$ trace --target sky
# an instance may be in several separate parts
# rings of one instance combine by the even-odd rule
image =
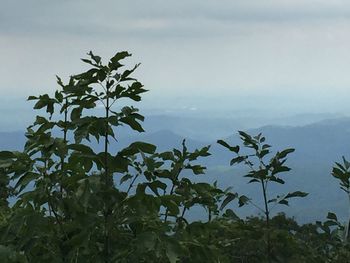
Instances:
[[[84,68],[80,60],[90,49],[106,59],[118,51],[127,50],[134,55],[128,63],[142,63],[135,76],[150,90],[144,101],[145,108],[164,111],[175,111],[179,109],[191,111],[236,111],[267,112],[276,114],[325,113],[350,113],[349,94],[350,80],[350,2],[338,0],[222,0],[218,1],[210,0],[143,0],[115,1],[69,0],[54,1],[40,0],[0,0],[0,55],[2,62],[0,69],[0,119],[22,121],[23,113],[28,109],[24,101],[26,96],[52,92],[56,89],[55,74],[65,79]]]

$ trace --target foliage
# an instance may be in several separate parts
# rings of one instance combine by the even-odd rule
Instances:
[[[197,161],[210,155],[210,146],[192,150],[188,149],[185,139],[180,148],[158,153],[156,146],[145,142],[134,142],[127,147],[114,152],[111,145],[118,144],[118,133],[121,127],[125,126],[138,132],[144,132],[142,125],[144,118],[131,104],[140,101],[145,88],[132,76],[139,65],[126,69],[122,62],[131,55],[127,52],[118,52],[106,63],[98,56],[89,51],[88,58],[82,60],[91,67],[86,71],[71,77],[66,84],[57,76],[57,82],[60,88],[51,96],[47,94],[28,97],[35,102],[34,108],[45,114],[36,116],[34,123],[28,127],[26,135],[27,141],[22,152],[0,151],[0,188],[1,192],[0,235],[0,262],[172,262],[349,262],[348,244],[339,236],[343,228],[334,214],[329,214],[327,222],[299,226],[297,222],[281,214],[271,217],[271,206],[279,204],[287,205],[290,198],[307,196],[301,190],[269,198],[268,187],[270,183],[284,184],[284,180],[278,175],[291,169],[285,165],[287,155],[294,149],[286,149],[271,156],[270,148],[261,134],[253,136],[240,132],[243,145],[254,153],[242,153],[239,146],[231,146],[222,140],[217,141],[235,154],[230,164],[243,163],[251,169],[245,176],[250,179],[249,183],[259,183],[262,188],[264,218],[252,217],[241,220],[229,206],[234,200],[241,206],[247,203],[257,204],[246,196],[231,191],[219,189],[216,183],[210,184],[193,178],[203,176],[206,168]],[[190,216],[199,206],[205,212],[197,216],[198,220],[189,220]],[[8,199],[13,194],[17,202],[9,207]]]
[[[242,131],[239,131],[243,146],[254,151],[251,153],[246,153],[241,154],[241,148],[239,145],[235,146],[231,146],[226,142],[222,140],[218,140],[218,143],[237,155],[230,161],[230,165],[244,163],[250,171],[244,176],[250,179],[248,183],[257,183],[261,185],[263,204],[262,208],[246,196],[241,196],[239,200],[239,205],[242,206],[249,202],[262,211],[265,216],[266,225],[261,227],[262,229],[266,228],[265,232],[266,238],[266,250],[267,260],[270,262],[273,257],[277,258],[278,257],[273,255],[273,250],[271,237],[270,220],[271,209],[279,204],[288,205],[288,200],[297,197],[304,197],[308,194],[300,191],[299,191],[278,195],[275,197],[269,197],[268,188],[270,183],[283,184],[286,182],[279,176],[280,173],[292,170],[286,164],[285,166],[286,158],[290,153],[294,152],[294,149],[286,149],[270,157],[271,153],[269,144],[265,143],[266,139],[261,133],[256,136],[252,136]]]

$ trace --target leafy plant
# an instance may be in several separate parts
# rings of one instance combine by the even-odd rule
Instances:
[[[279,175],[284,172],[290,171],[289,167],[285,165],[286,158],[290,153],[294,152],[294,149],[286,149],[280,152],[277,152],[274,156],[270,157],[271,153],[269,144],[265,143],[266,138],[260,134],[256,136],[252,136],[242,131],[239,131],[240,137],[245,148],[252,151],[252,153],[241,153],[241,148],[239,145],[235,146],[231,146],[226,142],[222,140],[216,141],[220,144],[236,155],[230,162],[231,167],[233,165],[242,163],[249,168],[249,172],[244,176],[250,179],[248,183],[257,183],[261,186],[263,203],[263,208],[246,196],[241,196],[239,199],[240,206],[250,203],[259,209],[265,215],[266,225],[266,252],[268,260],[272,261],[272,254],[270,224],[271,211],[277,204],[288,205],[288,199],[299,197],[305,197],[307,193],[299,191],[278,195],[274,197],[269,197],[268,188],[271,183],[284,184],[285,182]]]
[[[30,96],[29,100],[34,101],[34,108],[40,112],[33,124],[28,127],[23,151],[0,151],[0,261],[12,263],[23,262],[104,262],[155,262],[160,263],[225,262],[346,262],[350,261],[349,244],[339,236],[343,229],[335,214],[329,213],[326,221],[302,225],[282,214],[271,214],[274,207],[281,204],[286,206],[291,198],[307,196],[304,192],[298,191],[270,197],[270,184],[285,184],[280,174],[291,170],[286,164],[287,157],[295,149],[287,149],[274,154],[262,135],[252,136],[240,131],[244,148],[230,145],[221,139],[217,142],[235,154],[230,165],[241,164],[248,168],[246,176],[250,183],[257,183],[262,189],[262,206],[258,201],[231,191],[231,187],[221,190],[216,183],[211,184],[201,181],[206,169],[199,160],[210,155],[210,146],[190,150],[184,139],[180,147],[158,153],[156,146],[146,142],[136,141],[124,148],[120,147],[118,134],[123,125],[137,132],[143,132],[142,122],[144,118],[135,107],[129,105],[140,101],[145,88],[133,75],[139,64],[126,70],[122,63],[131,55],[125,51],[117,53],[104,64],[102,58],[89,51],[87,59],[82,60],[90,67],[85,72],[71,76],[66,84],[57,76],[59,88],[53,95]],[[232,209],[226,207],[233,201],[238,201],[239,206],[251,203],[263,212],[264,217],[252,216],[242,220]],[[344,164],[336,163],[332,175],[340,180],[342,189],[349,195],[349,163],[344,159]],[[17,201],[10,207],[8,197],[14,197]]]
[[[195,225],[206,228],[205,223],[189,223],[185,215],[192,207],[201,206],[207,210],[209,222],[213,215],[219,215],[218,203],[225,194],[214,185],[199,182],[195,184],[184,172],[189,171],[196,175],[204,174],[205,167],[193,163],[199,158],[209,156],[209,146],[191,152],[187,148],[184,140],[181,150],[176,149],[162,153],[156,153],[156,146],[143,142],[134,142],[127,147],[112,153],[110,145],[117,142],[118,129],[122,126],[126,126],[138,132],[144,131],[141,125],[144,118],[135,107],[123,105],[128,100],[138,102],[145,91],[142,84],[131,76],[138,66],[124,70],[121,61],[130,56],[128,52],[119,52],[104,65],[99,56],[89,52],[88,59],[82,60],[92,67],[81,74],[73,75],[65,85],[59,76],[57,80],[60,87],[52,97],[47,94],[36,97],[30,95],[29,100],[35,101],[34,109],[45,110],[48,116],[37,116],[35,122],[26,130],[27,141],[22,152],[0,152],[0,168],[4,179],[10,177],[15,184],[17,202],[14,206],[6,222],[6,228],[3,232],[2,244],[6,247],[22,254],[28,262],[176,262],[189,253],[189,247],[198,253],[206,253],[208,262],[218,261],[218,254],[210,253],[216,249],[210,246],[209,241],[200,243],[188,238]],[[186,259],[200,258],[199,254],[193,253]]]
[[[350,229],[350,178],[350,162],[349,162],[343,157],[342,159],[343,163],[336,162],[335,165],[332,170],[332,176],[340,181],[340,188],[347,194],[349,202],[349,206],[348,219],[346,224],[345,233],[345,240],[349,241]]]

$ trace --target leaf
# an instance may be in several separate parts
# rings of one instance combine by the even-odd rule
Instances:
[[[175,201],[177,201],[174,195],[163,195],[165,196],[160,196],[161,201],[162,205],[168,209],[169,215],[175,216],[178,215],[179,211],[179,204]]]
[[[120,180],[120,184],[122,184],[127,181],[131,179],[132,177],[133,179],[133,176],[129,174],[127,174],[123,176]]]
[[[236,198],[237,198],[238,195],[235,193],[228,193],[226,196],[226,197],[222,203],[220,207],[220,210],[223,210],[230,202]]]
[[[196,160],[199,157],[206,157],[212,155],[208,152],[210,148],[210,145],[207,146],[200,149],[196,149],[194,152],[189,154],[188,159],[190,161]]]
[[[35,96],[29,96],[27,99],[28,101],[32,100],[36,100],[39,98]]]
[[[257,151],[259,147],[258,146],[258,142],[253,137],[246,133],[242,131],[239,131],[239,135],[240,135],[242,140],[243,140],[244,145],[250,148],[254,148]]]
[[[280,159],[284,158],[289,154],[295,151],[295,149],[291,148],[287,149],[286,149],[281,152],[277,153],[278,158]]]
[[[179,260],[181,255],[182,255],[180,247],[175,242],[169,243],[168,241],[166,248],[166,253],[170,263],[175,263]]]
[[[0,159],[10,159],[15,158],[15,154],[13,152],[9,151],[0,151]]]
[[[280,178],[279,178],[275,176],[271,176],[269,179],[269,180],[280,184],[284,184],[286,182]]]
[[[158,181],[154,181],[150,183],[146,183],[147,187],[148,186],[158,197],[159,195],[158,189],[160,189],[164,191],[165,190],[167,186],[166,184],[162,182],[157,180]]]
[[[140,132],[144,132],[144,130],[139,122],[136,121],[135,118],[131,117],[127,116],[129,117],[124,117],[119,119],[119,121],[126,124],[132,128],[132,129],[137,131]]]
[[[112,62],[117,62],[127,57],[131,56],[131,54],[126,51],[121,51],[123,52],[119,52],[114,55],[111,59]]]
[[[231,166],[237,163],[240,163],[247,159],[247,157],[245,156],[240,156],[233,158],[230,162],[230,164]]]
[[[237,153],[238,155],[240,148],[238,145],[233,147],[234,146],[230,146],[229,144],[222,140],[218,140],[217,143],[223,146],[231,151]]]
[[[17,182],[15,186],[15,188],[20,188],[19,191],[20,192],[31,182],[35,180],[38,176],[38,174],[32,172],[28,172],[21,176],[20,178]]]
[[[250,200],[247,196],[243,195],[239,197],[239,207],[241,207],[247,204]]]
[[[79,199],[82,205],[85,209],[87,208],[89,204],[90,195],[90,188],[89,181],[88,179],[84,179],[79,181],[79,185],[77,190],[76,193],[77,198]]]
[[[286,166],[278,166],[276,167],[272,170],[272,175],[274,175],[278,173],[287,172],[291,170],[292,169]]]
[[[132,80],[134,79],[129,78],[129,75],[133,73],[140,65],[141,64],[137,64],[130,70],[126,70],[121,74],[120,81]]]
[[[258,179],[254,178],[252,179],[247,183],[251,183],[256,182],[260,183],[260,181]]]
[[[288,207],[289,203],[287,200],[283,199],[278,202],[280,204],[287,205]]]
[[[174,156],[173,152],[169,151],[165,152],[163,152],[159,154],[158,153],[159,158],[163,159],[164,160],[174,160]]]
[[[206,169],[206,167],[199,165],[188,165],[184,168],[189,169],[191,169],[195,175],[204,174]]]
[[[233,220],[240,220],[239,215],[238,217],[236,213],[233,213],[235,212],[231,209],[227,209],[223,215],[225,217],[227,217]]]
[[[100,64],[101,62],[101,57],[99,56],[94,55],[92,51],[91,50],[88,54],[95,62],[96,64]]]
[[[297,197],[305,197],[309,194],[308,193],[299,191],[295,191],[295,192],[288,193],[285,197],[285,199]]]
[[[152,144],[144,142],[137,141],[137,142],[132,143],[127,147],[123,149],[120,153],[120,154],[128,156],[131,155],[133,155],[140,152],[151,154],[153,154],[156,150],[156,146]]]
[[[334,221],[338,221],[337,218],[336,214],[335,214],[331,212],[329,212],[327,216],[327,219],[334,220]]]
[[[76,108],[74,108],[71,112],[71,120],[74,121],[80,118],[82,113],[82,108],[80,107]]]
[[[70,144],[69,146],[68,144],[68,149],[69,149],[80,152],[86,154],[88,154],[95,155],[94,151],[88,146],[83,144]]]

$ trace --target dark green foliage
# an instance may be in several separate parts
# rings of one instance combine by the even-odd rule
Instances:
[[[256,136],[252,136],[242,131],[238,131],[244,147],[251,151],[240,153],[242,149],[239,145],[235,146],[231,146],[223,140],[219,140],[217,142],[235,154],[234,158],[230,161],[230,165],[238,164],[242,163],[247,166],[249,172],[244,176],[249,179],[248,183],[258,183],[261,187],[263,205],[262,207],[246,196],[241,196],[239,199],[239,207],[249,203],[250,203],[262,211],[265,216],[265,225],[260,229],[266,229],[261,233],[264,233],[265,243],[261,245],[266,247],[267,262],[278,259],[274,252],[275,248],[273,247],[271,226],[270,220],[272,208],[279,204],[288,205],[288,199],[296,197],[304,197],[308,194],[300,191],[278,195],[274,197],[269,196],[268,188],[271,183],[279,184],[283,184],[286,182],[278,175],[281,173],[290,171],[291,169],[285,165],[286,158],[290,153],[294,152],[294,149],[286,149],[273,155],[270,150],[271,146],[265,142],[266,138],[259,134]]]
[[[287,155],[294,149],[287,149],[272,155],[270,148],[261,134],[253,137],[240,131],[243,147],[253,151],[248,154],[238,146],[232,146],[221,140],[217,142],[235,154],[230,164],[243,163],[250,169],[245,176],[262,187],[262,193],[264,218],[254,217],[241,220],[232,209],[231,202],[235,201],[240,206],[258,201],[231,191],[219,189],[216,183],[210,184],[199,181],[207,169],[197,160],[209,156],[210,146],[192,150],[188,149],[184,140],[180,148],[158,153],[156,146],[145,142],[135,142],[123,149],[113,152],[110,145],[118,142],[118,131],[122,125],[138,132],[144,132],[142,125],[144,118],[130,103],[141,101],[141,96],[146,90],[132,75],[139,65],[125,70],[122,61],[131,55],[127,52],[119,52],[106,63],[98,56],[89,51],[87,59],[82,60],[92,67],[85,72],[72,76],[66,85],[58,76],[57,81],[60,88],[51,96],[47,94],[28,99],[35,101],[34,109],[43,109],[48,115],[36,116],[34,123],[28,127],[26,135],[27,140],[22,152],[0,151],[0,262],[169,262],[349,262],[348,243],[340,236],[344,228],[335,215],[330,213],[326,222],[300,226],[293,220],[281,214],[271,218],[271,205],[283,204],[287,206],[290,198],[307,196],[305,192],[297,191],[270,198],[267,187],[270,183],[284,184],[280,174],[291,169],[285,165]],[[189,221],[189,215],[198,207],[203,208],[202,218],[196,221]],[[342,187],[347,187],[342,166],[338,165],[333,174],[342,180]],[[8,204],[8,197],[15,195],[16,202],[11,208]],[[103,115],[96,114],[96,107],[103,108]]]

